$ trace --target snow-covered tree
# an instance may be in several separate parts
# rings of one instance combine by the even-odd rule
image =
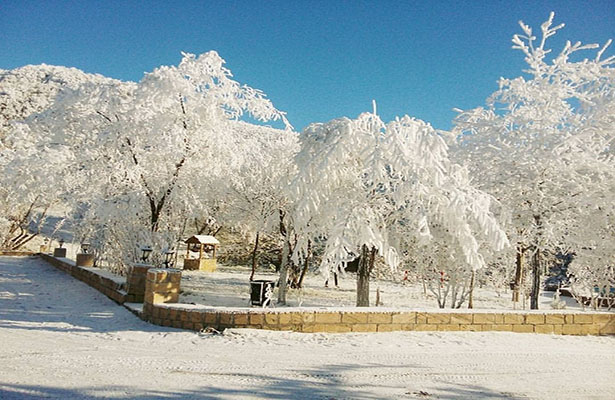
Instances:
[[[585,209],[592,201],[601,201],[598,193],[612,192],[612,165],[614,77],[613,70],[614,57],[601,58],[610,41],[599,51],[594,59],[571,60],[579,51],[593,49],[599,46],[567,43],[564,49],[554,57],[549,57],[551,50],[546,47],[546,40],[564,26],[553,26],[553,12],[547,21],[541,25],[541,36],[538,42],[531,28],[521,22],[522,33],[513,37],[514,48],[522,51],[528,64],[527,77],[499,80],[500,88],[488,99],[486,108],[481,107],[460,113],[455,122],[459,141],[458,154],[470,167],[480,188],[493,194],[501,203],[506,213],[502,215],[509,237],[516,245],[518,270],[517,278],[523,275],[519,270],[529,252],[532,262],[533,279],[530,308],[538,308],[542,253],[561,247],[579,250],[582,244],[570,242],[570,231],[580,224],[586,214]]]
[[[414,239],[427,243],[432,237],[432,227],[437,224],[446,233],[443,237],[447,244],[456,248],[459,256],[454,262],[468,264],[472,270],[485,266],[479,248],[482,240],[499,249],[507,244],[506,237],[489,211],[491,200],[489,196],[473,188],[464,169],[450,162],[445,142],[428,123],[405,116],[385,124],[375,113],[363,113],[355,120],[343,118],[322,124],[311,124],[301,135],[302,147],[296,158],[298,172],[290,188],[296,201],[293,207],[292,223],[298,242],[294,257],[307,251],[308,240],[316,238],[326,239],[322,269],[325,275],[345,262],[360,256],[357,284],[357,306],[369,306],[369,277],[377,255],[383,256],[389,266],[395,268],[399,261],[399,254],[406,240]]]
[[[252,253],[252,270],[251,279],[253,278],[257,263],[256,255],[262,234],[274,237],[280,236],[279,219],[280,211],[284,212],[287,208],[289,200],[283,188],[294,166],[293,159],[299,147],[297,134],[289,130],[284,131],[237,121],[236,129],[238,133],[234,147],[236,152],[244,156],[238,160],[235,173],[223,176],[212,186],[216,188],[217,196],[225,201],[216,216],[217,220],[227,226],[235,227],[246,233],[250,233],[254,239],[254,245]]]
[[[66,189],[66,181],[71,179],[66,168],[71,164],[72,154],[56,146],[37,147],[37,140],[21,121],[50,107],[59,93],[73,90],[86,83],[100,84],[114,81],[99,75],[88,74],[73,68],[40,65],[0,71],[0,247],[17,249],[24,245],[40,233],[50,209],[61,200],[58,196]]]
[[[283,113],[274,108],[270,101],[259,91],[234,81],[222,58],[215,51],[197,56],[185,53],[179,66],[162,66],[149,73],[138,83],[120,82],[85,84],[77,90],[60,94],[51,108],[29,119],[29,128],[36,137],[37,147],[55,146],[67,149],[75,156],[71,167],[80,177],[73,188],[74,209],[103,232],[118,224],[134,232],[129,237],[151,242],[156,240],[150,232],[178,232],[178,226],[188,217],[193,217],[211,202],[210,193],[215,194],[210,185],[224,177],[236,174],[245,154],[237,151],[236,143],[245,133],[237,121],[245,112],[260,121],[281,120],[289,127]],[[135,246],[133,238],[129,246]]]

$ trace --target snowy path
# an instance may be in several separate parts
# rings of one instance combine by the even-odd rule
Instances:
[[[53,397],[58,398],[193,398],[230,399],[253,398],[282,399],[482,398],[609,399],[615,398],[615,337],[575,337],[502,333],[449,332],[445,333],[414,332],[369,334],[307,334],[245,330],[232,330],[222,335],[197,334],[147,324],[93,289],[37,259],[0,257],[0,399]]]

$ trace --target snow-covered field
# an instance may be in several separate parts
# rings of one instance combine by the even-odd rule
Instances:
[[[174,398],[240,399],[245,398],[290,399],[479,398],[612,399],[615,393],[615,337],[582,337],[484,332],[410,332],[363,334],[308,334],[230,329],[222,335],[202,334],[149,325],[93,289],[35,258],[0,258],[0,398]]]
[[[250,293],[249,279],[250,269],[243,266],[233,266],[219,265],[216,273],[206,273],[199,271],[183,271],[182,277],[180,302],[232,307],[245,307],[249,305]],[[339,288],[334,286],[332,278],[327,288],[324,284],[324,278],[318,274],[311,273],[306,275],[303,289],[288,289],[287,305],[293,307],[301,306],[310,307],[354,307],[356,303],[356,274],[350,273],[339,277]],[[373,280],[370,285],[370,297],[371,305],[375,305],[375,300],[379,291],[380,305],[384,307],[407,308],[426,310],[438,310],[436,296],[427,290],[426,295],[421,284],[403,281],[403,272],[398,272],[396,277],[391,277],[387,279]],[[507,310],[529,308],[529,299],[513,304],[511,290],[497,291],[490,287],[477,287],[474,296],[474,309]],[[552,310],[553,292],[542,292],[540,298],[540,310]],[[280,276],[272,271],[259,270],[254,279],[277,280]],[[578,311],[583,308],[572,298],[562,296],[560,301],[565,302],[566,308]],[[447,308],[451,307],[447,302]]]

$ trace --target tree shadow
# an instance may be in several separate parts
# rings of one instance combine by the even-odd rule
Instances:
[[[173,378],[174,373],[187,373],[195,376],[193,382],[208,380],[215,382],[207,385],[201,384],[193,388],[160,389],[156,387],[144,388],[114,385],[93,387],[62,388],[36,385],[16,385],[0,384],[0,399],[20,399],[45,397],[68,398],[72,399],[101,397],[113,399],[225,399],[248,398],[279,399],[326,399],[330,400],[343,399],[397,399],[401,398],[416,399],[527,399],[524,396],[501,392],[477,385],[453,384],[433,381],[425,383],[426,389],[402,387],[398,384],[393,387],[386,386],[386,379],[380,383],[368,380],[372,375],[376,377],[384,375],[378,368],[404,370],[410,366],[354,365],[340,364],[311,369],[289,371],[284,377],[262,374],[245,373],[203,372],[193,371],[183,372],[173,371],[169,372],[167,383],[177,381]],[[346,380],[354,374],[365,378],[364,382],[358,385]],[[145,375],[142,382],[158,382]],[[409,378],[408,387],[414,383]]]
[[[177,331],[172,328],[154,326],[145,322],[101,293],[86,284],[59,270],[38,258],[30,257],[0,257],[0,328],[55,331],[60,332],[92,332],[105,333],[117,331],[142,331],[146,332]]]

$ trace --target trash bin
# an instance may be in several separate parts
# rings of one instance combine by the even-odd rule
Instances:
[[[275,286],[275,282],[268,280],[254,280],[250,282],[251,290],[251,305],[260,306],[268,306],[273,299],[273,290]]]

